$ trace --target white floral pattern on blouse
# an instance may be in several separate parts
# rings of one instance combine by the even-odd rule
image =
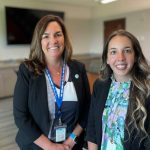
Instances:
[[[102,122],[103,133],[102,137],[101,150],[123,150],[124,131],[125,120],[128,106],[129,92],[129,91],[131,83],[130,79],[128,82],[116,82],[112,76],[112,82],[109,91],[105,106],[103,113]]]

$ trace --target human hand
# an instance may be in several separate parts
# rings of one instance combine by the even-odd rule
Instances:
[[[62,143],[69,146],[70,148],[70,150],[73,148],[76,143],[69,137]]]
[[[45,150],[71,150],[69,145],[63,144],[52,143],[49,148],[48,146]]]

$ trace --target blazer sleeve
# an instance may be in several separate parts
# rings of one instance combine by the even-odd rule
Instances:
[[[90,109],[89,111],[88,122],[86,136],[86,140],[93,143],[98,144],[96,138],[97,140],[96,135],[96,130],[95,119],[95,115],[96,107],[95,109],[96,101],[96,80],[93,87],[93,91],[92,95]]]
[[[30,83],[31,73],[24,64],[21,64],[19,67],[18,75],[16,84],[15,86],[13,104],[13,109],[14,119],[16,124],[18,128],[17,141],[18,145],[24,145],[32,143],[42,134],[41,130],[38,127],[34,121],[31,114],[30,113],[28,105],[28,97],[30,90]]]
[[[83,91],[84,89],[83,93],[84,93],[83,97],[83,101],[84,105],[83,103],[83,109],[81,109],[81,113],[79,114],[83,114],[81,116],[83,115],[82,119],[80,121],[81,126],[84,128],[86,127],[87,123],[89,110],[91,98],[90,87],[89,88],[89,83],[87,75],[85,68],[85,65],[82,70],[83,85]],[[83,110],[84,108],[84,112]]]

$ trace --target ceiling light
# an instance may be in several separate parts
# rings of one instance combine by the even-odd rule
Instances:
[[[94,0],[97,2],[104,4],[110,3],[118,0]]]

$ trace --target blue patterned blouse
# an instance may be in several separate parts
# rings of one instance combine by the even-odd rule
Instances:
[[[129,92],[131,81],[120,83],[122,82],[116,82],[112,76],[112,81],[109,92],[106,102],[103,114],[102,121],[103,133],[102,137],[101,150],[123,150],[124,131],[125,120],[128,106]]]

